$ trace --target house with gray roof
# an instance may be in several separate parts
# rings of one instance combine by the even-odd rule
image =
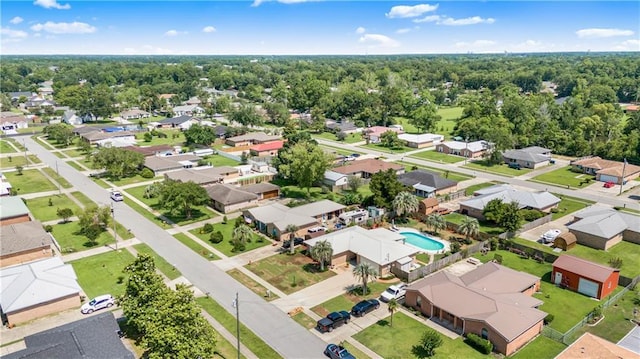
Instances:
[[[242,212],[246,222],[255,224],[255,228],[262,232],[279,240],[288,235],[286,229],[290,224],[298,227],[297,235],[303,235],[309,228],[323,224],[334,222],[343,211],[346,206],[329,200],[323,200],[295,207],[288,207],[279,203],[275,203],[268,205],[249,209]]]
[[[15,196],[2,196],[0,199],[0,226],[25,222],[31,221],[30,212],[28,208],[22,199],[22,198]]]
[[[25,263],[40,259],[51,257],[53,254],[51,247],[52,239],[51,235],[44,230],[42,224],[38,221],[25,222],[3,226],[0,232],[0,267],[3,267]]]
[[[117,146],[120,147],[132,146],[136,144],[136,140],[134,132],[126,131],[107,132],[99,131],[91,131],[80,135],[81,139],[86,141],[93,145],[101,145],[105,146],[108,142],[115,143],[113,142],[122,143],[122,146]]]
[[[567,227],[570,233],[574,234],[578,243],[584,245],[594,248],[606,250],[623,240],[634,243],[640,244],[640,217],[632,214],[621,212],[611,208],[602,206],[595,205],[586,208],[573,214],[575,220]]]
[[[175,117],[170,118],[166,118],[154,123],[159,128],[178,128],[184,130],[188,129],[192,125],[199,122],[191,116],[182,114]]]
[[[216,184],[205,188],[212,202],[212,207],[216,210],[222,213],[228,213],[233,212],[252,206],[257,205],[260,196],[232,185],[222,184]]]
[[[540,288],[540,278],[523,272],[516,271],[492,262],[488,262],[461,276],[457,276],[445,271],[438,272],[412,284],[407,289],[405,303],[436,322],[462,335],[473,333],[493,343],[495,351],[509,356],[534,338],[542,331],[543,320],[547,314],[537,309],[543,302],[530,296]]]
[[[455,191],[457,188],[457,182],[445,178],[436,173],[420,169],[398,175],[398,180],[405,186],[413,188],[415,195],[426,198],[442,195]]]
[[[240,173],[239,169],[228,166],[221,166],[217,167],[203,166],[205,167],[185,168],[166,173],[164,175],[166,179],[183,182],[193,182],[197,184],[204,185],[233,182],[239,177]]]
[[[330,187],[332,191],[334,191],[346,188],[348,181],[348,175],[329,170],[327,170],[324,175],[323,183]]]
[[[249,146],[251,145],[264,144],[281,140],[281,136],[269,135],[263,132],[252,132],[242,135],[238,136],[230,137],[225,140],[226,144],[233,147]]]
[[[197,104],[189,104],[187,105],[175,106],[172,110],[175,115],[178,116],[184,116],[182,115],[190,116],[202,114],[206,111],[205,110]]]
[[[534,169],[549,165],[551,158],[551,150],[537,146],[534,146],[515,150],[508,150],[502,153],[503,159],[506,164],[518,164],[520,167],[525,168]]]
[[[160,156],[150,156],[145,158],[144,166],[152,170],[155,176],[157,176],[166,172],[196,167],[201,158],[191,154],[180,154],[182,155]]]
[[[77,359],[99,358],[110,359],[134,359],[135,355],[125,347],[118,334],[120,328],[112,312],[104,312],[86,318],[56,327],[34,334],[29,335],[24,338],[26,348],[3,356],[6,359],[49,359],[54,358]]]
[[[24,264],[0,269],[0,280],[2,284],[0,291],[0,308],[9,324],[18,324],[80,306],[80,295],[81,289],[77,281],[77,277],[72,266],[63,262],[60,257],[53,257]]]
[[[499,199],[504,203],[518,202],[519,209],[535,209],[547,213],[557,206],[561,199],[546,191],[533,192],[518,190],[508,185],[496,185],[476,191],[471,199],[460,202],[460,213],[484,220],[483,211],[485,207],[491,200]]]

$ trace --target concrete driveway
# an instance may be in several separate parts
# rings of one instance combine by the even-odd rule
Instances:
[[[640,354],[640,326],[636,326],[621,340],[616,344],[627,349],[633,352]]]
[[[573,219],[573,215],[568,215],[558,219],[545,224],[541,226],[537,227],[525,232],[520,233],[519,237],[535,242],[538,242],[544,233],[552,229],[557,229],[564,233],[568,232],[567,226]]]

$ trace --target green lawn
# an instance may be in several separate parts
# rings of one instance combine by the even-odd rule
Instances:
[[[66,195],[62,194],[63,195],[55,195],[44,197],[40,197],[26,200],[26,203],[33,216],[39,221],[44,222],[55,220],[61,220],[56,213],[59,208],[68,208],[72,209],[75,215],[80,211],[80,207]],[[49,207],[49,200],[51,200],[52,205]]]
[[[390,283],[372,282],[367,285],[368,289],[367,296],[360,295],[361,291],[360,287],[361,283],[355,283],[356,279],[354,277],[354,286],[355,290],[350,291],[333,298],[310,309],[321,317],[324,317],[330,313],[336,311],[342,311],[340,310],[350,311],[353,306],[354,305],[364,299],[378,298],[382,292],[392,284]]]
[[[13,153],[17,152],[15,148],[12,146],[6,141],[0,141],[0,153],[4,154],[9,153]]]
[[[240,162],[220,155],[210,155],[203,158],[207,161],[213,166],[215,167],[226,166],[230,166],[232,167],[237,166],[241,164]]]
[[[516,359],[545,358],[554,358],[567,347],[563,344],[542,335],[539,335],[538,337],[519,350],[517,353],[509,358]]]
[[[7,169],[13,169],[17,166],[24,166],[28,165],[27,160],[23,154],[19,153],[11,156],[0,157],[0,168]],[[32,155],[28,155],[29,159],[34,163],[40,163],[39,159]]]
[[[270,293],[270,296],[267,297],[267,288],[250,277],[241,271],[237,269],[232,269],[226,273],[255,293],[259,296],[263,297],[266,301],[271,301],[279,298],[279,296],[274,293]]]
[[[152,178],[145,178],[137,174],[137,175],[130,177],[125,178],[121,178],[117,180],[110,180],[109,178],[109,181],[119,187],[122,186],[139,183],[142,182],[146,182],[156,180],[161,180],[165,177],[161,176],[159,176]]]
[[[62,249],[63,253],[74,251],[81,251],[114,243],[114,238],[106,231],[102,232],[96,240],[95,242],[90,242],[87,237],[79,233],[80,228],[78,221],[54,225],[52,233]]]
[[[493,173],[505,176],[512,177],[520,176],[526,174],[532,170],[523,168],[519,170],[511,168],[509,168],[507,164],[503,164],[489,165],[486,160],[476,160],[478,161],[470,162],[462,167],[466,168],[486,172]]]
[[[146,204],[153,209],[158,211],[168,219],[178,225],[183,225],[200,221],[214,217],[216,214],[205,206],[196,206],[192,207],[192,217],[188,218],[181,213],[176,215],[171,214],[170,212],[162,208],[158,204],[158,198],[144,198],[144,193],[147,185],[130,188],[125,190],[126,192]]]
[[[86,207],[92,206],[96,205],[95,202],[88,198],[84,193],[75,191],[77,192],[72,192],[71,195],[73,196]]]
[[[350,144],[365,141],[360,133],[351,133],[353,134],[349,134],[345,137],[344,142]],[[313,133],[312,137],[325,139],[328,140],[340,142],[335,134],[334,134],[330,132],[322,132],[324,133],[314,134]]]
[[[107,189],[111,189],[113,186],[105,182],[106,181],[100,178],[92,177],[90,178],[98,185],[103,188]]]
[[[481,189],[488,188],[498,183],[495,182],[484,182],[486,183],[481,183],[470,186],[465,189],[465,193],[467,196],[471,196],[477,191]]]
[[[284,253],[277,254],[244,266],[272,285],[285,293],[289,294],[322,281],[335,275],[334,272],[327,270],[320,272],[319,267],[311,258],[297,251],[295,255]]]
[[[453,130],[456,124],[456,120],[461,117],[463,111],[463,107],[442,107],[438,109],[437,114],[441,116],[441,119],[436,123],[434,132],[437,134],[442,134],[446,138],[450,137]],[[397,123],[403,125],[404,131],[408,133],[420,133],[416,127],[409,123],[407,118],[397,117],[395,119]]]
[[[77,162],[73,161],[67,161],[66,163],[70,166],[79,171],[86,171],[87,169],[79,165]]]
[[[137,144],[141,146],[172,145],[170,146],[178,145],[182,145],[185,141],[184,135],[181,131],[177,130],[156,130],[167,135],[166,139],[155,136],[148,142],[144,141],[144,137],[143,134],[137,134],[136,137],[138,139]],[[174,133],[175,134],[179,135],[175,138],[173,138]]]
[[[159,217],[155,215],[129,198],[125,196],[124,201],[125,205],[126,204],[141,215],[153,222],[162,228],[166,229],[172,227],[169,225]]]
[[[555,220],[562,217],[587,207],[596,202],[581,199],[567,196],[564,196],[560,194],[553,194],[562,200],[558,205],[558,212],[552,214],[552,219]]]
[[[430,161],[442,163],[455,163],[463,161],[464,159],[463,157],[451,155],[432,150],[427,150],[425,151],[419,152],[412,155],[409,157],[413,157]]]
[[[210,251],[203,246],[198,243],[185,234],[183,233],[178,233],[173,235],[177,239],[182,243],[200,255],[207,260],[211,260],[218,259],[215,254]]]
[[[378,151],[386,153],[391,153],[395,154],[402,153],[414,150],[416,149],[406,146],[399,147],[397,148],[390,148],[383,146],[380,144],[375,144],[372,143],[361,146],[363,147],[377,151]]]
[[[68,157],[72,158],[77,157],[84,157],[85,155],[85,153],[77,149],[70,149],[62,151],[61,152]]]
[[[498,226],[493,223],[485,221],[479,221],[479,227],[480,232],[486,233],[490,235],[498,235],[504,232],[504,229]],[[446,220],[453,223],[458,224],[462,223],[462,221],[466,216],[459,213],[451,213],[444,216]]]
[[[4,172],[4,174],[17,192],[19,194],[33,193],[57,190],[58,188],[36,169],[30,170],[23,170],[22,175],[20,175],[16,172]]]
[[[160,256],[147,245],[143,243],[132,246],[140,254],[145,254],[149,255],[153,257],[156,268],[171,280],[175,279],[181,276],[181,272],[168,262],[164,258]]]
[[[244,345],[259,358],[263,359],[282,358],[277,352],[270,347],[259,337],[244,325],[240,323],[240,333],[241,343]],[[237,329],[236,318],[228,312],[216,302],[212,299],[208,297],[195,298],[202,308],[213,317],[224,327],[231,333],[235,334]]]
[[[61,151],[56,151],[54,152],[50,152],[52,153],[57,157],[63,159],[69,158],[68,157],[64,155]]]
[[[56,173],[52,168],[48,167],[45,167],[41,169],[63,187],[61,188],[71,188],[72,186],[66,179]]]
[[[533,177],[530,181],[540,182],[562,187],[570,187],[576,189],[584,187],[585,185],[583,181],[587,179],[591,180],[591,184],[595,180],[595,176],[575,172],[571,171],[571,166],[567,166],[562,168]]]
[[[473,178],[473,176],[468,175],[457,172],[450,171],[426,166],[418,165],[404,161],[397,161],[396,164],[404,165],[407,172],[412,170],[415,168],[422,169],[436,173],[442,176],[451,180],[459,182]]]
[[[396,313],[393,318],[393,328],[389,324],[389,318],[379,321],[352,337],[386,359],[402,359],[415,357],[412,353],[412,347],[418,343],[423,333],[427,330],[431,330],[428,326],[403,313]],[[465,343],[461,337],[454,340],[444,336],[440,335],[444,344],[435,350],[435,354],[432,358],[438,359],[439,358],[463,358],[467,359],[480,358],[491,358],[491,356],[483,355]]]
[[[12,138],[5,138],[3,141],[9,142],[13,144],[19,151],[25,151],[25,147],[24,147],[23,143],[19,142],[16,140]]]
[[[301,312],[291,317],[292,319],[307,329],[311,329],[315,327],[317,323],[316,324],[316,320],[315,320],[308,315],[303,312]],[[353,352],[350,353],[354,354]],[[360,358],[360,356],[357,357]]]
[[[233,252],[233,246],[230,242],[232,238],[234,227],[234,221],[230,221],[225,224],[221,223],[213,224],[214,232],[221,231],[225,240],[219,243],[213,243],[209,241],[210,233],[200,233],[200,228],[191,230],[190,232],[202,240],[211,244],[211,246],[229,257],[242,253],[271,244],[272,243],[263,237],[257,234],[254,234],[252,241],[246,244],[245,252]]]
[[[102,294],[109,294],[116,296],[123,294],[126,284],[126,277],[122,270],[136,259],[130,252],[124,250],[122,251],[112,251],[84,258],[70,262],[73,267],[78,278],[78,282],[89,299]],[[119,276],[123,278],[122,283],[118,283]]]
[[[311,200],[317,201],[322,199],[337,200],[341,195],[332,192],[324,193],[321,187],[314,186],[309,188],[309,190],[302,188],[288,180],[279,179],[275,179],[270,182],[280,187],[281,192],[282,196],[289,198],[304,199],[308,198]]]
[[[119,242],[121,240],[127,240],[133,238],[134,236],[130,231],[118,222],[116,220],[116,231],[118,238]],[[113,229],[113,224],[111,224],[109,228]]]
[[[348,342],[343,340],[342,345],[355,357],[361,359],[370,359],[370,357],[364,353]]]

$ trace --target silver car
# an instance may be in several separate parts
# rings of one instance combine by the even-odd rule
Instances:
[[[95,298],[86,303],[81,306],[81,312],[84,314],[90,314],[97,310],[108,308],[112,307],[115,303],[114,298],[109,294],[105,295],[102,295]]]

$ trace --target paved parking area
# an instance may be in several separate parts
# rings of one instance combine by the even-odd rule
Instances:
[[[640,354],[640,326],[636,326],[621,340],[616,344],[627,349],[633,352]]]
[[[528,231],[520,233],[519,237],[532,241],[537,242],[541,238],[543,234],[551,229],[557,229],[564,233],[568,232],[566,227],[573,219],[573,215],[568,215],[563,217],[532,229]]]

